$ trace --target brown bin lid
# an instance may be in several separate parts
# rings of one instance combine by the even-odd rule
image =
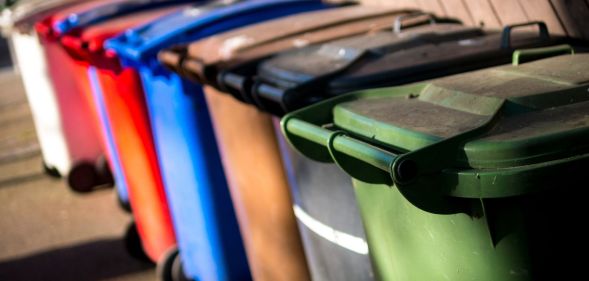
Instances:
[[[392,27],[395,20],[398,16],[414,12],[413,10],[402,10],[384,7],[350,6],[330,10],[305,13],[282,18],[242,28],[207,38],[196,42],[189,45],[186,52],[187,56],[184,62],[184,66],[195,80],[211,84],[216,84],[216,73],[219,69],[238,65],[253,60],[262,58],[277,52],[345,37],[367,33]]]

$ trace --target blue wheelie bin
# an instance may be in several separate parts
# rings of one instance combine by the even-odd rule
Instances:
[[[144,90],[159,161],[179,247],[179,255],[170,255],[170,261],[162,264],[172,267],[161,271],[170,273],[173,279],[186,277],[199,280],[242,280],[251,278],[245,256],[235,215],[220,159],[205,99],[200,86],[184,80],[175,73],[168,70],[158,62],[157,55],[161,49],[177,44],[186,43],[234,28],[287,15],[332,7],[319,1],[305,0],[254,0],[235,3],[224,1],[213,2],[189,8],[127,32],[106,42],[106,47],[118,55],[124,67],[132,67],[139,72]],[[257,277],[254,271],[254,279],[270,279]],[[272,265],[265,265],[270,272]]]

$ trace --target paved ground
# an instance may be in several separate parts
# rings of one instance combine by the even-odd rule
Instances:
[[[19,77],[10,71],[0,71],[0,280],[5,281],[25,280],[30,281],[42,280],[87,281],[112,280],[132,281],[139,280],[155,280],[155,274],[152,266],[132,259],[125,252],[122,240],[126,227],[130,220],[130,216],[119,209],[112,189],[106,189],[87,195],[75,195],[67,189],[63,181],[50,178],[42,173],[40,152],[33,127],[32,120]]]

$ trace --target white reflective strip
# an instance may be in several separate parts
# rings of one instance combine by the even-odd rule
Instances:
[[[308,214],[301,208],[297,205],[293,205],[294,212],[299,221],[312,231],[323,238],[339,246],[359,254],[366,255],[368,254],[368,245],[364,239],[342,232],[338,231],[327,225],[326,225],[315,219]]]

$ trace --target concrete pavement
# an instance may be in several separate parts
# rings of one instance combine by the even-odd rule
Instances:
[[[0,280],[7,281],[25,280],[30,281],[42,280],[85,281],[119,280],[124,281],[155,280],[154,266],[133,259],[126,254],[122,240],[131,216],[121,210],[116,203],[114,190],[106,189],[85,195],[75,194],[68,190],[63,180],[53,179],[43,174],[39,147],[37,143],[32,121],[20,78],[11,71],[0,71]]]

